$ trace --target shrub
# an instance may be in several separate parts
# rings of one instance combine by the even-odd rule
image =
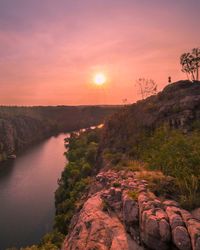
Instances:
[[[180,130],[170,130],[165,128],[161,128],[156,130],[151,136],[145,136],[137,147],[136,153],[138,157],[142,160],[148,163],[150,170],[161,170],[165,175],[169,175],[175,177],[176,183],[180,190],[179,198],[183,205],[191,208],[199,204],[198,194],[199,196],[200,186],[199,182],[200,178],[200,134],[197,130],[187,134],[183,134]]]
[[[107,201],[103,200],[102,203],[102,211],[107,212],[109,211],[109,203],[108,205]]]
[[[44,236],[40,245],[42,245],[40,246],[46,245],[46,246],[51,244],[55,246],[56,247],[58,248],[56,249],[60,249],[62,245],[62,243],[65,237],[64,235],[57,231],[52,231],[54,232],[49,233]]]
[[[136,201],[138,198],[139,193],[136,191],[129,191],[128,194],[132,199]]]
[[[121,187],[121,183],[115,182],[113,183],[113,187],[114,187],[116,188]]]
[[[78,135],[73,133],[70,138],[65,141],[69,143],[67,146],[68,151],[65,154],[68,159],[68,163],[63,172],[61,178],[58,182],[59,186],[55,194],[56,215],[55,218],[54,228],[56,231],[66,235],[68,230],[69,225],[75,211],[81,203],[81,197],[86,190],[91,181],[90,175],[91,176],[94,165],[96,159],[98,147],[97,143],[99,139],[98,130],[88,130]]]

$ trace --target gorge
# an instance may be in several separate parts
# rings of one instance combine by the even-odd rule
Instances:
[[[65,140],[65,157],[68,162],[58,181],[58,187],[55,193],[55,214],[52,228],[49,233],[44,236],[37,245],[19,249],[21,250],[89,250],[93,249],[104,250],[140,250],[145,249],[162,250],[200,250],[200,215],[199,211],[200,203],[199,195],[200,191],[199,172],[200,156],[200,127],[199,123],[200,115],[200,82],[180,81],[167,86],[162,92],[134,104],[125,106],[106,119],[103,128],[87,129],[79,133],[72,133]]]
[[[23,247],[39,242],[43,235],[51,230],[53,226],[53,219],[55,211],[54,204],[54,193],[57,187],[57,181],[62,171],[66,161],[63,155],[64,150],[64,139],[68,134],[59,134],[61,135],[51,137],[35,145],[19,155],[16,159],[3,162],[0,166],[0,198],[1,202],[0,225],[0,249],[4,250],[9,247]]]
[[[161,93],[126,107],[112,116],[107,120],[103,129],[96,134],[97,140],[93,134],[91,143],[91,131],[76,138],[72,137],[69,141],[69,150],[67,154],[69,161],[68,167],[63,172],[56,198],[57,204],[57,218],[63,218],[57,225],[58,230],[67,235],[61,247],[62,250],[80,250],[84,249],[113,250],[119,249],[128,250],[151,249],[157,250],[161,249],[186,250],[200,250],[199,193],[200,189],[199,182],[200,146],[199,141],[199,129],[200,87],[199,82],[180,81],[167,86]],[[88,149],[98,141],[96,159],[88,176],[83,169],[83,162],[91,162],[88,158]],[[77,177],[72,179],[74,167],[76,171]],[[82,188],[78,189],[82,184],[85,189],[84,193]],[[84,146],[84,150],[80,149]]]
[[[54,193],[57,187],[57,181],[66,163],[66,160],[63,155],[65,150],[64,145],[64,139],[69,136],[65,131],[71,131],[102,123],[107,116],[116,111],[119,107],[112,106],[68,107],[64,106],[52,107],[10,107],[0,106],[0,198],[1,202],[0,227],[0,249],[3,250],[9,247],[25,247],[25,246],[38,243],[44,234],[52,230],[55,210],[54,205]],[[17,154],[16,160],[8,159],[11,154]]]
[[[105,118],[105,117],[119,109],[119,106],[75,106],[77,107],[69,106],[52,106],[24,107],[14,107],[0,106],[0,162],[22,151],[29,146],[53,135],[63,132],[73,131],[82,128],[91,127],[89,126],[100,124]]]

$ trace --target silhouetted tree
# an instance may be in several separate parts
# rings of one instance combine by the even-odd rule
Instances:
[[[125,107],[127,105],[128,101],[128,100],[129,99],[125,98],[123,99],[122,100],[122,101]]]
[[[199,78],[199,74],[200,60],[200,48],[194,48],[192,52],[193,56],[193,61],[196,73],[196,79],[198,82]]]
[[[185,53],[181,55],[180,59],[180,63],[182,66],[182,72],[186,73],[188,80],[193,80],[191,81],[199,80],[199,76],[200,58],[200,48],[194,48],[191,53]]]
[[[137,87],[138,85],[140,96],[141,94],[142,99],[143,99],[151,95],[155,95],[157,92],[157,85],[155,81],[151,79],[141,78],[139,78],[136,82]]]

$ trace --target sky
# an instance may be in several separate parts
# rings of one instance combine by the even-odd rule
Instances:
[[[189,51],[193,48],[200,46],[199,18],[200,6],[200,0],[55,0],[0,0],[0,105],[75,105],[108,104],[121,104],[123,99],[127,99],[130,104],[141,98],[135,83],[138,78],[150,78],[156,81],[159,91],[168,83],[168,76],[172,77],[173,82],[187,78],[181,71],[179,60],[181,54]],[[96,86],[93,82],[94,75],[100,72],[106,75],[107,80],[104,86]]]

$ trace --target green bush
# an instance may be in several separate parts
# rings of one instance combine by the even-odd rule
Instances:
[[[72,133],[70,138],[67,138],[66,143],[68,143],[67,148],[68,150],[65,154],[68,160],[68,163],[63,172],[61,178],[58,182],[59,186],[55,194],[56,215],[55,219],[54,228],[59,232],[66,235],[70,221],[80,200],[83,193],[91,181],[90,177],[92,173],[93,168],[95,167],[95,163],[97,155],[99,135],[99,130],[88,130],[78,135],[74,133]]]
[[[42,240],[41,245],[53,244],[54,245],[59,249],[61,248],[63,240],[64,240],[65,236],[59,232],[58,231],[54,231],[50,233],[49,233],[44,236]]]
[[[191,208],[200,205],[200,199],[198,198],[200,189],[200,183],[199,185],[200,175],[200,134],[197,130],[190,133],[185,134],[178,130],[171,130],[166,128],[162,128],[158,129],[150,136],[143,137],[141,141],[137,146],[137,150],[134,149],[136,154],[138,158],[148,163],[151,170],[161,170],[165,175],[169,175],[175,177],[177,184],[180,190],[180,200],[182,204],[186,207]]]

